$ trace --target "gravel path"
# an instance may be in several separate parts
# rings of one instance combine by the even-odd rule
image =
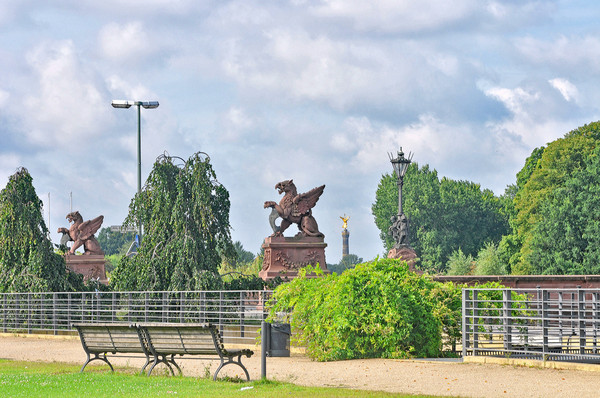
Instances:
[[[518,366],[434,361],[370,359],[320,363],[311,361],[304,356],[294,355],[289,358],[267,358],[267,378],[311,386],[326,386],[417,394],[470,397],[578,397],[600,397],[600,373],[593,371],[546,369]],[[85,354],[77,337],[24,337],[9,335],[0,335],[0,358],[17,360],[66,362],[84,364]],[[217,361],[181,360],[184,375],[200,376],[205,374],[205,368],[210,365],[214,371]],[[260,379],[260,355],[257,348],[252,358],[242,360],[247,366],[252,379]],[[139,358],[114,358],[113,364],[140,367],[144,361]],[[235,370],[236,366],[228,366],[223,369]]]

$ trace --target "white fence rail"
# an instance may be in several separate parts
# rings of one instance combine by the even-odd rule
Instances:
[[[271,291],[146,291],[142,292],[84,292],[30,293],[0,293],[0,330],[5,333],[51,333],[56,334],[72,331],[72,324],[82,322],[210,322],[218,326],[227,343],[252,345],[257,342],[261,321],[267,317],[265,305],[272,295]]]
[[[463,356],[493,356],[562,361],[600,362],[600,289],[464,289],[462,301],[462,332]]]

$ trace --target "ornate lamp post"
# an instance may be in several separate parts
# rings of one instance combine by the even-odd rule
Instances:
[[[138,165],[137,169],[138,185],[138,194],[142,193],[141,192],[141,112],[140,108],[142,107],[146,109],[156,109],[159,105],[159,101],[140,101],[118,100],[112,100],[111,105],[115,108],[129,108],[134,104],[137,108],[137,157]],[[142,226],[140,221],[138,235],[139,239],[141,239],[142,233]]]
[[[403,179],[408,167],[412,160],[413,154],[409,153],[408,159],[404,157],[404,153],[401,147],[395,159],[391,153],[388,154],[397,178],[398,190],[398,215],[394,219],[390,228],[390,231],[396,242],[396,248],[403,244],[408,244],[408,234],[407,221],[406,217],[403,213],[402,204],[402,197]]]

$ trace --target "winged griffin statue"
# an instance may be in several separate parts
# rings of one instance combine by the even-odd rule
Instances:
[[[297,224],[300,231],[298,236],[321,237],[325,236],[318,230],[318,224],[312,214],[312,209],[324,191],[325,185],[320,186],[302,194],[298,194],[296,187],[292,180],[286,180],[276,184],[275,188],[280,194],[285,193],[279,204],[273,201],[266,201],[263,208],[273,208],[277,215],[282,218],[281,225],[277,228],[274,227],[274,233],[270,236],[283,236],[283,232],[293,223]],[[272,218],[272,226],[275,220]]]
[[[75,254],[76,249],[83,245],[84,249],[84,255],[105,255],[94,235],[103,223],[103,216],[101,215],[93,219],[84,222],[82,217],[78,211],[67,214],[66,219],[72,224],[69,229],[59,227],[58,232],[64,234],[61,240],[61,244],[65,244],[69,241],[73,241],[74,243],[68,253],[69,254]]]

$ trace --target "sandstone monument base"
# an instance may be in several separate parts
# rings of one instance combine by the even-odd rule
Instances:
[[[67,268],[72,271],[83,275],[85,283],[92,279],[97,280],[101,283],[106,285],[108,282],[105,270],[105,259],[103,255],[67,255],[65,256]]]
[[[325,255],[325,250],[326,244],[323,237],[281,237],[267,237],[263,243],[264,253],[263,267],[258,275],[264,280],[268,280],[277,277],[292,279],[298,275],[298,269],[306,266],[319,264],[320,268],[326,273],[330,273],[326,266]]]
[[[388,253],[387,258],[400,259],[405,260],[409,266],[409,269],[414,272],[417,272],[415,265],[418,256],[414,249],[413,249],[408,245],[400,245],[400,248],[392,248]]]

